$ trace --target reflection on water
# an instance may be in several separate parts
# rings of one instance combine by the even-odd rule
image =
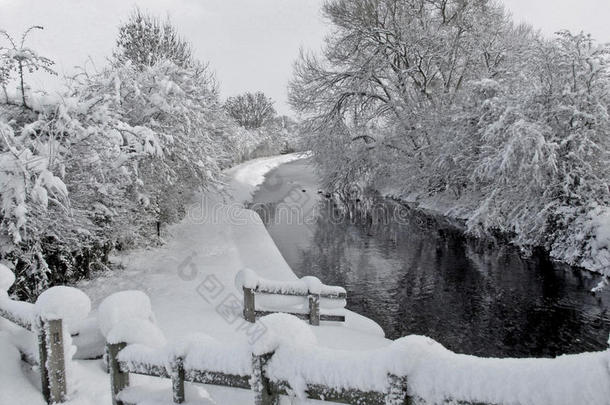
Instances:
[[[593,275],[553,264],[543,257],[523,260],[514,248],[493,246],[466,238],[446,224],[424,215],[418,214],[390,201],[386,202],[384,212],[372,226],[339,217],[331,202],[318,193],[318,181],[307,160],[300,160],[281,166],[270,174],[255,196],[254,202],[276,244],[297,275],[315,275],[325,283],[344,286],[348,292],[348,308],[373,319],[381,325],[388,337],[393,339],[409,334],[428,335],[456,352],[499,357],[550,356],[606,349],[610,330],[609,291],[594,296],[588,292],[600,280]]]

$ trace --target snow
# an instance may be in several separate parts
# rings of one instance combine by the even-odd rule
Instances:
[[[43,405],[45,402],[40,391],[34,385],[22,369],[21,356],[18,349],[12,343],[5,332],[0,331],[0,378],[2,389],[0,389],[0,404],[14,404]]]
[[[87,323],[98,317],[101,332],[107,336],[113,326],[125,319],[148,319],[157,324],[170,343],[164,347],[151,347],[140,344],[131,344],[119,354],[125,358],[155,361],[166,365],[177,355],[183,356],[185,368],[202,368],[239,375],[249,375],[251,371],[251,347],[257,344],[248,334],[253,326],[241,318],[242,290],[235,285],[236,275],[243,269],[253,269],[257,277],[278,282],[303,282],[297,278],[283,258],[256,213],[226,201],[224,196],[210,192],[195,197],[185,220],[168,229],[169,236],[165,245],[151,249],[136,250],[111,258],[114,262],[123,265],[125,270],[106,273],[96,279],[80,282],[79,287],[91,297],[95,309]],[[310,327],[299,320],[299,325],[307,327],[320,346],[355,351],[385,346],[390,343],[376,323],[350,311],[341,309],[346,318],[346,323],[323,323],[318,327]],[[211,387],[209,391],[215,399],[224,405],[239,405],[253,401],[250,391]],[[239,303],[238,316],[222,314],[217,308],[230,297]],[[257,185],[230,181],[242,189],[235,191],[247,196]],[[233,170],[234,175],[250,170],[252,165],[247,163],[238,170]],[[79,336],[74,340],[89,340],[83,327]],[[142,377],[147,384],[158,384],[156,379]],[[75,361],[76,365],[87,365],[90,361]],[[95,352],[89,345],[86,351]]]
[[[9,288],[14,284],[15,280],[15,276],[13,272],[5,265],[1,263],[0,264],[0,290],[8,291]]]
[[[251,353],[247,344],[243,339],[232,339],[218,340],[204,334],[196,334],[180,340],[174,347],[173,354],[184,358],[184,365],[185,369],[199,369],[238,375],[251,375]]]
[[[307,276],[295,281],[279,281],[271,280],[260,277],[251,269],[239,270],[235,278],[235,286],[239,291],[244,287],[254,289],[259,288],[266,292],[280,294],[298,294],[302,295],[315,294],[335,295],[342,294],[346,294],[346,290],[342,287],[336,286],[328,286],[323,284],[317,277]]]
[[[149,367],[157,366],[162,367],[169,367],[170,363],[170,359],[166,350],[158,348],[154,348],[144,344],[134,343],[127,346],[119,352],[118,357],[119,361],[140,365],[146,365]]]
[[[255,289],[258,285],[259,281],[259,277],[254,270],[247,268],[241,270],[236,274],[235,279],[235,286],[238,291],[240,291],[244,288]]]
[[[252,347],[252,352],[257,355],[267,354],[286,346],[294,347],[305,350],[311,346],[315,346],[317,342],[317,338],[313,332],[312,327],[303,321],[291,315],[280,313],[274,313],[261,318],[257,321],[265,325],[267,329],[266,333],[259,339],[255,343]]]
[[[323,285],[321,281],[316,277],[310,276],[306,276],[301,278],[301,280],[307,287],[308,292],[312,294],[321,294],[323,293]],[[345,289],[341,288],[342,287],[337,287],[337,290],[341,289],[341,292],[345,293]],[[324,290],[325,293],[327,291],[325,290]]]
[[[75,359],[92,359],[101,357],[104,353],[106,341],[99,328],[97,316],[90,316],[81,323],[77,335],[73,336],[73,342],[77,347],[77,351],[74,356]]]
[[[141,319],[148,320],[152,322],[155,320],[150,300],[146,294],[140,291],[130,290],[115,293],[104,299],[100,304],[98,310],[98,321],[100,330],[104,336],[108,337],[109,333],[115,326],[123,321],[128,321],[134,319]]]
[[[113,261],[123,266],[125,270],[105,274],[97,279],[81,282],[78,286],[90,295],[95,306],[109,295],[121,290],[140,290],[149,296],[157,323],[170,342],[194,333],[208,334],[221,341],[247,335],[247,328],[241,316],[242,306],[242,290],[234,285],[236,276],[241,269],[253,269],[259,277],[276,282],[302,282],[298,280],[282,256],[256,213],[225,201],[224,196],[209,192],[194,197],[186,218],[168,229],[169,236],[165,245],[152,249],[135,250],[126,255],[114,257]],[[323,336],[321,344],[359,349],[388,344],[380,327],[372,321],[350,311],[341,309],[347,320],[340,327],[330,324],[321,326],[313,332],[318,336]],[[218,310],[219,305],[232,301],[240,307],[228,316]],[[102,315],[105,305],[101,304],[96,315],[100,318],[100,328],[104,334],[109,332]],[[263,297],[257,295],[257,302],[264,303]],[[250,170],[250,165],[241,165],[243,170]],[[298,297],[300,302],[304,302],[304,298]],[[234,171],[236,176],[242,171]],[[249,190],[253,185],[245,185]]]
[[[447,401],[466,401],[486,403],[532,405],[605,404],[610,394],[610,381],[608,377],[610,362],[610,351],[561,356],[554,359],[505,359],[481,358],[453,353],[431,339],[423,336],[409,336],[398,340],[385,348],[357,353],[343,350],[331,350],[327,348],[285,345],[278,348],[268,364],[267,372],[272,381],[288,381],[298,394],[302,395],[306,384],[321,384],[336,388],[386,392],[388,388],[388,373],[408,377],[409,394],[431,403],[443,403]]]
[[[118,398],[126,403],[137,405],[173,405],[172,392],[170,388],[151,388],[147,386],[133,386],[125,389],[119,394]],[[213,405],[217,403],[211,399],[208,392],[204,389],[196,386],[185,385],[185,405]]]
[[[5,291],[0,290],[0,309],[8,313],[13,317],[21,322],[21,324],[32,325],[34,319],[35,309],[33,304],[27,302],[17,301],[13,300],[9,298]]]
[[[584,404],[606,404],[610,395],[609,367],[610,363],[610,351],[560,356],[554,359],[505,359],[483,358],[453,353],[431,339],[423,336],[408,336],[394,342],[388,350],[387,360],[390,372],[399,375],[408,375],[410,391],[431,402],[437,402],[446,399],[491,403],[530,405],[551,404],[555,405]]]
[[[38,316],[45,320],[63,319],[63,325],[67,327],[71,334],[78,333],[80,325],[87,317],[91,309],[91,302],[88,296],[83,292],[73,287],[58,286],[47,289],[40,294],[35,304],[35,310]]]
[[[584,263],[589,268],[595,270],[608,276],[610,276],[610,208],[606,207],[602,208],[598,206],[591,214],[590,223],[591,221],[592,237],[589,243],[591,251],[589,255],[590,259]]]
[[[199,333],[190,335],[169,343],[163,347],[153,347],[143,344],[131,344],[121,351],[118,357],[120,361],[129,362],[135,365],[143,365],[156,366],[170,369],[173,361],[178,357],[182,358],[185,370],[202,370],[247,376],[251,375],[251,350],[245,339],[224,340],[220,341],[208,335]]]
[[[207,194],[198,207],[206,213],[214,212],[213,220],[200,221],[192,215],[170,229],[171,237],[166,245],[152,249],[135,251],[118,258],[126,270],[108,273],[98,279],[82,282],[80,287],[98,304],[96,312],[82,322],[76,340],[99,342],[94,326],[111,342],[125,341],[130,344],[118,354],[121,360],[157,364],[168,368],[177,356],[183,357],[185,369],[202,369],[247,376],[252,372],[251,353],[276,352],[266,367],[270,379],[289,381],[296,393],[302,394],[306,384],[319,383],[334,387],[386,391],[388,373],[408,376],[409,392],[431,403],[456,400],[525,405],[605,404],[610,396],[610,351],[564,356],[553,359],[487,359],[453,353],[427,337],[411,336],[390,343],[375,322],[344,309],[347,321],[314,327],[288,314],[274,314],[261,318],[253,325],[217,309],[229,298],[236,298],[241,305],[241,286],[273,285],[280,290],[323,291],[326,287],[317,279],[295,277],[254,212],[240,208],[225,209],[221,197]],[[0,324],[0,380],[11,384],[0,390],[0,403],[42,403],[40,392],[22,372],[15,343],[34,348],[33,334],[19,328],[19,333]],[[102,405],[110,403],[108,375],[104,373],[101,360],[85,361],[72,361],[71,404]],[[123,393],[121,399],[140,404],[171,404],[170,381],[135,375],[131,379],[133,386]],[[206,386],[207,391],[186,391],[187,404],[211,404],[238,405],[252,402],[252,392]],[[34,305],[10,300],[0,294],[0,305],[17,305],[22,316],[32,316]],[[248,331],[264,324],[264,333],[252,342]],[[257,293],[257,303],[264,296]]]
[[[307,157],[308,153],[294,153],[284,155],[260,158],[247,161],[228,170],[226,172],[230,179],[227,190],[234,201],[241,204],[246,201],[249,201],[258,186],[264,182],[265,176],[269,171],[282,164],[287,163],[302,158]]]
[[[162,331],[153,323],[147,319],[130,318],[117,321],[106,336],[106,342],[113,344],[124,342],[130,344],[142,344],[153,347],[161,347],[166,344],[166,340]]]
[[[326,294],[331,295],[346,294],[346,290],[342,287],[324,285],[317,277],[307,276],[295,281],[280,281],[270,280],[260,277],[254,270],[246,268],[239,271],[235,276],[234,285],[238,292],[241,292],[243,288],[260,289],[266,293],[257,293],[255,300],[257,308],[273,309],[280,310],[282,309],[287,310],[293,307],[300,307],[304,308],[308,306],[307,294]],[[320,298],[320,307],[326,309],[340,309],[346,306],[346,299]]]

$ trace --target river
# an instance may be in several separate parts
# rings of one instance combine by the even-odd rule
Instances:
[[[553,263],[542,255],[525,259],[511,246],[492,244],[466,237],[442,220],[404,208],[389,221],[373,227],[358,223],[338,214],[333,204],[320,190],[319,181],[308,158],[282,165],[270,172],[254,196],[253,206],[260,214],[271,236],[286,260],[298,276],[314,275],[327,284],[344,286],[348,294],[348,308],[372,319],[381,325],[387,337],[393,339],[410,334],[428,335],[453,351],[489,357],[551,357],[563,354],[607,349],[610,330],[610,291],[606,290],[593,296],[590,291],[599,281],[599,276]],[[388,212],[395,212],[397,204],[388,201]]]

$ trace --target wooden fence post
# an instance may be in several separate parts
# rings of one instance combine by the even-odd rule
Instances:
[[[61,319],[53,320],[46,320],[38,319],[38,339],[40,362],[41,385],[43,396],[48,404],[64,402],[66,399],[67,386],[65,368],[65,355],[64,351],[62,321]]]
[[[386,394],[385,405],[411,405],[412,402],[410,397],[408,395],[407,377],[400,377],[392,374],[388,374],[389,388]]]
[[[279,405],[279,395],[271,390],[271,385],[265,375],[264,368],[266,364],[272,355],[272,353],[258,356],[253,354],[252,361],[252,370],[251,387],[254,392],[255,400],[255,405]]]
[[[118,355],[121,350],[126,347],[126,343],[118,343],[116,344],[107,344],[108,363],[110,374],[111,392],[113,405],[124,405],[123,402],[117,399],[117,395],[125,388],[129,386],[129,373],[121,372],[118,360]]]
[[[177,357],[174,361],[172,365],[172,382],[173,402],[177,404],[181,404],[185,402],[185,388],[184,384],[185,380],[185,376],[183,358]]]
[[[244,299],[244,304],[243,315],[245,320],[254,324],[256,320],[255,305],[255,294],[253,290],[254,289],[243,287]]]
[[[308,294],[309,310],[309,321],[310,325],[319,326],[320,322],[320,294]]]

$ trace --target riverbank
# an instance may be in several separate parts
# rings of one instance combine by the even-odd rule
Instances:
[[[464,195],[457,198],[448,192],[440,193],[431,196],[416,192],[407,194],[398,192],[390,188],[377,190],[383,198],[388,198],[429,215],[441,217],[470,237],[509,244],[521,250],[522,254],[527,257],[537,250],[542,251],[552,260],[559,264],[610,277],[610,209],[600,207],[596,215],[592,214],[583,220],[582,229],[570,235],[566,235],[564,239],[556,242],[548,242],[548,246],[530,245],[521,242],[521,235],[517,232],[510,232],[491,226],[480,223],[479,213],[482,196]],[[586,243],[589,247],[585,257],[582,252],[582,245]],[[600,284],[605,282],[601,279]]]
[[[299,359],[274,370],[284,372],[296,387],[303,379],[333,387],[383,390],[387,372],[408,376],[410,394],[432,403],[444,402],[449,399],[460,401],[542,405],[580,403],[603,404],[610,391],[607,375],[608,351],[549,359],[486,359],[452,353],[429,338],[412,336],[393,343],[385,338],[378,326],[368,319],[346,310],[345,325],[329,324],[310,328],[317,342],[314,346],[298,347]],[[78,285],[92,298],[94,308],[107,296],[120,290],[139,289],[150,297],[157,324],[170,342],[194,333],[204,333],[226,344],[244,337],[236,318],[233,322],[217,310],[221,300],[239,294],[234,282],[235,273],[244,268],[254,269],[261,277],[284,281],[295,280],[296,276],[281,255],[257,215],[227,198],[234,191],[230,188],[222,192],[197,196],[184,220],[170,228],[167,245],[158,248],[129,252],[113,259],[124,268]],[[0,352],[0,378],[8,384],[0,393],[0,402],[16,403],[31,393],[30,405],[43,404],[39,389],[28,381],[34,381],[31,371],[21,369],[17,351],[5,337],[11,329],[2,324],[0,338],[8,349]],[[73,363],[76,379],[70,382],[70,405],[110,405],[109,381],[101,360],[80,360]],[[200,405],[253,403],[253,392],[205,385],[197,387]],[[135,375],[131,384],[146,386],[146,400],[137,404],[171,404],[171,381]],[[261,173],[261,166],[274,167],[270,160],[256,160],[237,167],[234,173]],[[210,276],[215,284],[214,295],[208,295]],[[248,182],[249,190],[257,187]],[[296,403],[311,403],[298,399]]]
[[[313,275],[328,283],[345,287],[348,292],[348,308],[376,321],[391,340],[412,334],[429,336],[454,352],[487,357],[553,357],[564,354],[606,349],[610,323],[606,310],[610,307],[610,291],[601,291],[594,296],[589,291],[599,283],[599,275],[557,264],[541,253],[525,258],[518,249],[504,243],[464,236],[464,228],[457,220],[380,197],[373,199],[369,211],[344,211],[321,192],[321,181],[310,158],[284,164],[269,172],[265,181],[254,195],[253,207],[265,221],[268,232],[293,271],[299,276]]]

